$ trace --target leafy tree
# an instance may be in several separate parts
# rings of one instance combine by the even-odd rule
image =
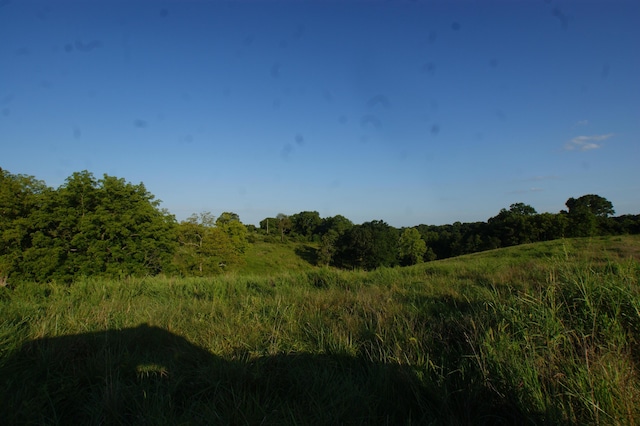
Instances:
[[[278,219],[273,217],[268,217],[259,222],[260,229],[266,232],[267,235],[269,235],[271,231],[277,228]]]
[[[179,245],[174,258],[174,264],[181,274],[203,276],[221,273],[229,265],[239,262],[239,252],[230,235],[225,231],[225,227],[236,224],[243,225],[238,222],[230,221],[225,223],[224,219],[220,222],[223,226],[217,227],[213,215],[207,211],[198,215],[194,214],[177,226],[177,238]]]
[[[414,228],[406,228],[400,237],[398,244],[398,256],[402,265],[412,265],[421,262],[427,250],[426,243],[422,238],[418,230]]]
[[[278,229],[281,235],[281,242],[283,242],[285,233],[289,231],[291,228],[291,222],[290,218],[286,215],[282,213],[278,213],[276,217]]]
[[[309,241],[318,231],[322,223],[322,219],[317,211],[304,211],[290,216],[291,226],[291,230],[298,235],[303,237]]]
[[[532,216],[538,213],[536,211],[532,206],[523,203],[519,202],[520,203],[515,203],[510,205],[510,207],[509,212],[516,215],[525,216]]]
[[[543,213],[536,215],[533,219],[533,226],[536,230],[537,237],[537,241],[547,241],[564,237],[566,229],[568,225],[566,215],[562,214]]]
[[[240,220],[239,215],[233,212],[223,212],[218,218],[215,222],[217,226],[221,226],[234,222],[240,222]]]
[[[20,275],[23,264],[24,251],[32,245],[32,227],[30,223],[30,216],[41,208],[42,200],[51,189],[42,182],[32,176],[12,174],[0,167],[0,283],[6,283],[10,276]]]
[[[323,219],[318,231],[322,235],[320,241],[320,246],[318,252],[318,263],[322,265],[328,265],[333,262],[334,256],[338,249],[337,244],[341,236],[349,229],[353,227],[353,223],[348,219],[340,214],[335,216]]]
[[[337,231],[331,229],[321,237],[320,246],[318,250],[318,265],[328,265],[332,263],[333,258],[336,251],[336,244],[340,236]]]
[[[351,227],[338,239],[334,262],[339,266],[354,268],[374,269],[381,266],[392,266],[397,264],[397,254],[398,234],[396,229],[391,227],[383,221],[372,221]]]
[[[608,216],[614,214],[613,204],[606,199],[597,195],[589,194],[580,197],[576,199],[572,197],[567,200],[566,205],[568,208],[568,219],[570,232],[570,236],[579,237],[593,236],[606,230],[608,221],[607,220]]]
[[[491,233],[497,237],[500,241],[500,245],[504,247],[533,242],[537,240],[535,227],[533,225],[533,218],[536,213],[534,208],[522,203],[516,203],[511,205],[509,210],[502,209],[497,216],[489,219],[488,223],[492,229]]]
[[[32,238],[31,245],[23,251],[23,278],[39,281],[55,280],[70,281],[80,275],[94,275],[113,276],[151,274],[159,273],[167,266],[174,248],[173,227],[176,221],[167,212],[159,209],[159,203],[146,189],[142,183],[134,185],[117,178],[106,175],[97,181],[90,172],[85,171],[72,174],[59,189],[43,194],[40,208],[29,216],[30,234]]]
[[[567,200],[566,205],[569,210],[569,214],[576,213],[584,210],[588,211],[597,217],[601,217],[605,218],[615,213],[612,203],[605,198],[598,195],[589,194],[580,197],[576,199],[572,197]]]
[[[239,255],[244,254],[245,251],[248,245],[248,232],[247,228],[240,220],[239,215],[231,212],[224,212],[215,222],[217,227],[228,235],[234,248]]]

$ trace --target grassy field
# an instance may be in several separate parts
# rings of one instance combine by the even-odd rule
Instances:
[[[369,272],[310,267],[305,259],[313,250],[299,250],[300,263],[277,247],[261,247],[262,260],[250,259],[250,273],[195,279],[152,278],[111,281],[86,279],[70,287],[54,284],[0,288],[0,409],[3,424],[356,424],[639,424],[640,416],[640,236],[555,241],[492,251],[404,268],[384,268]],[[276,269],[272,255],[280,258],[282,269]]]

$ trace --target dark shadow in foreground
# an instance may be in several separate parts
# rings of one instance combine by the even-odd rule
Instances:
[[[393,423],[420,422],[415,416],[424,411],[418,399],[417,380],[409,370],[397,366],[381,365],[346,356],[301,354],[268,356],[252,359],[240,352],[229,361],[213,355],[183,338],[160,328],[142,325],[135,328],[40,339],[25,343],[19,351],[4,361],[0,369],[0,407],[4,424],[168,424],[183,423],[194,424]]]
[[[435,401],[442,401],[442,389],[426,387],[410,367],[370,362],[362,357],[335,355],[290,354],[251,358],[241,351],[227,359],[216,356],[179,336],[157,327],[142,325],[135,328],[40,339],[28,342],[7,358],[0,360],[0,409],[3,424],[258,424],[265,425],[298,424],[387,424],[466,423],[469,414],[461,413],[442,422],[452,412],[444,413]]]

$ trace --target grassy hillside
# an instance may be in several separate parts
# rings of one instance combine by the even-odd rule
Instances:
[[[277,242],[256,242],[249,245],[244,257],[244,261],[237,269],[238,272],[244,274],[253,274],[272,275],[284,272],[304,271],[311,269],[316,262],[315,246],[309,243],[287,242],[283,243]]]
[[[636,236],[557,241],[504,249],[410,267],[348,272],[325,268],[290,267],[289,273],[269,274],[255,266],[252,273],[201,279],[152,278],[117,281],[85,280],[68,287],[52,284],[0,289],[0,408],[5,424],[45,423],[216,424],[637,424],[640,420],[640,238]]]

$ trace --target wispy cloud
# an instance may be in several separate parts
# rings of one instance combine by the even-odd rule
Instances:
[[[589,124],[589,120],[585,119],[586,120],[580,120],[576,122],[576,126],[587,126]]]
[[[579,136],[575,137],[568,142],[565,146],[565,150],[571,150],[586,151],[600,148],[603,146],[599,142],[606,140],[614,136],[614,133],[597,135],[583,136]]]

